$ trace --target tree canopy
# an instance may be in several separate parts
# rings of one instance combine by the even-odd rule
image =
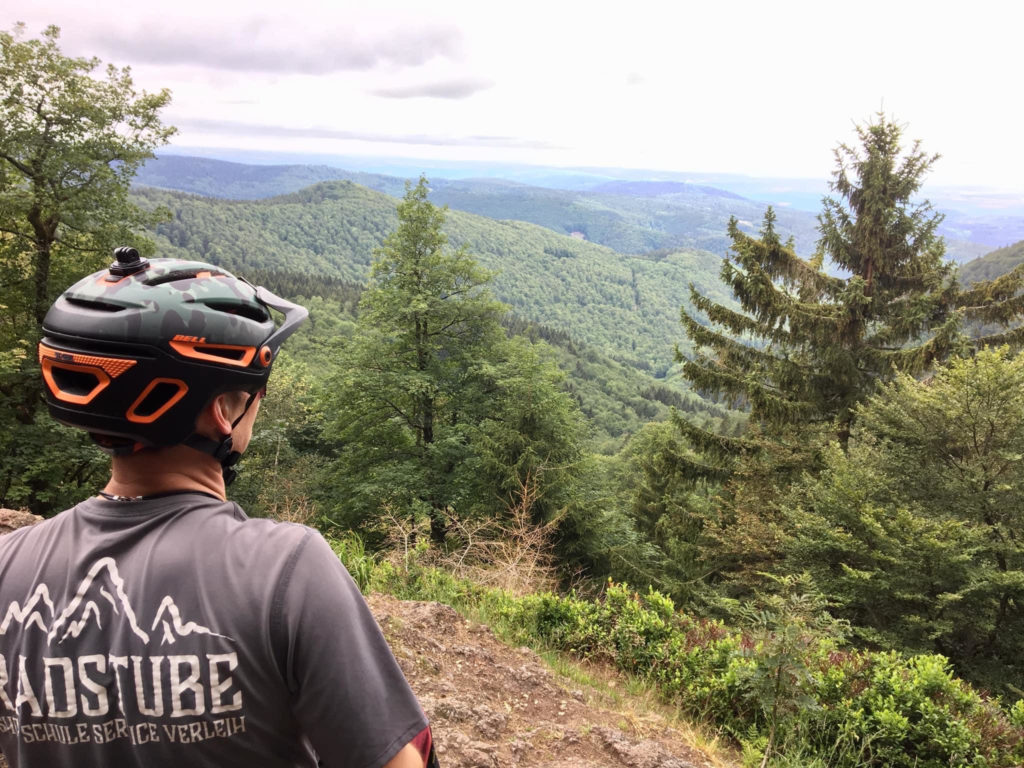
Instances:
[[[808,477],[789,494],[787,525],[792,534],[786,548],[793,569],[811,571],[821,589],[832,597],[838,613],[852,622],[861,639],[879,647],[905,647],[917,652],[940,652],[952,660],[961,674],[1003,693],[1014,693],[1003,682],[1021,678],[1020,639],[1024,624],[1024,544],[1020,537],[1024,505],[1024,357],[1011,358],[1005,348],[982,350],[974,357],[954,359],[924,382],[902,374],[858,408],[858,418],[846,454],[836,446],[826,452],[824,471],[817,477]]]
[[[132,244],[146,251],[148,241],[135,231],[155,218],[129,201],[130,179],[142,162],[175,131],[161,123],[159,113],[171,100],[167,90],[152,94],[135,90],[129,69],[108,66],[102,76],[95,75],[99,60],[64,56],[59,47],[59,28],[48,26],[39,39],[24,39],[24,25],[18,25],[13,32],[0,32],[0,292],[0,452],[9,457],[0,484],[0,503],[38,505],[53,501],[54,488],[47,488],[55,471],[64,473],[56,486],[76,487],[97,463],[96,456],[80,444],[78,435],[56,440],[51,433],[57,426],[33,424],[41,397],[41,380],[33,351],[43,318],[57,292],[107,261],[114,245]],[[64,442],[82,455],[69,462],[47,460],[53,445]]]
[[[158,113],[171,101],[167,89],[154,94],[136,91],[128,68],[107,67],[103,79],[92,76],[100,60],[66,57],[59,49],[59,27],[47,26],[40,39],[22,40],[23,26],[0,34],[0,205],[0,214],[6,247],[28,255],[31,265],[25,276],[32,282],[28,310],[39,323],[49,305],[51,269],[62,284],[70,277],[82,254],[106,253],[113,244],[129,238],[134,228],[147,219],[141,210],[127,201],[130,180],[142,162],[153,155],[153,149],[167,142],[175,129],[161,124]],[[53,262],[55,256],[61,257],[68,265]]]

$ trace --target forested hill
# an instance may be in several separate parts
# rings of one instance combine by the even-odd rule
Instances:
[[[520,316],[565,332],[631,366],[663,376],[672,365],[673,345],[683,338],[678,309],[688,301],[688,285],[692,280],[703,294],[730,301],[718,276],[720,256],[691,249],[627,257],[610,249],[519,221],[496,221],[452,210],[444,227],[454,248],[464,246],[486,267],[497,272],[494,292]],[[367,278],[372,252],[396,226],[396,199],[347,181],[322,183],[289,195],[258,201],[226,201],[150,189],[136,190],[136,199],[145,206],[164,204],[173,211],[172,220],[156,229],[160,250],[166,255],[207,259],[242,273],[255,268],[325,275],[359,283]]]
[[[1007,273],[1016,267],[1024,261],[1024,239],[1014,244],[998,249],[979,258],[967,263],[961,268],[960,275],[961,282],[966,286],[976,282],[990,280]]]
[[[239,200],[255,200],[291,193],[320,182],[346,180],[399,197],[404,189],[404,181],[395,177],[340,169],[324,165],[260,165],[231,162],[209,158],[172,155],[162,155],[146,162],[136,175],[134,184],[187,192],[209,197]]]
[[[563,234],[574,235],[628,254],[666,249],[695,248],[722,255],[727,248],[726,225],[731,215],[746,223],[747,230],[757,229],[767,204],[706,184],[659,180],[611,180],[562,174],[549,179],[550,186],[536,186],[498,179],[431,179],[433,203],[496,219],[512,219],[534,223]],[[147,162],[135,179],[136,184],[227,199],[252,200],[292,193],[322,181],[348,180],[394,197],[403,195],[405,178],[347,170],[323,165],[256,165],[185,156],[164,155]],[[983,243],[992,242],[990,229],[995,225],[998,232],[1018,232],[1005,221],[949,210],[939,232],[945,237],[948,258],[961,263],[987,252]],[[790,208],[783,201],[776,206],[778,232],[785,238],[793,235],[798,253],[806,258],[815,250],[818,237],[816,213]]]
[[[766,205],[717,188],[678,182],[607,182],[589,190],[551,189],[495,179],[431,179],[431,200],[436,204],[496,219],[512,219],[537,224],[561,234],[574,235],[628,254],[672,248],[698,248],[722,255],[728,246],[726,227],[731,215],[747,223],[751,231],[759,226]],[[320,181],[348,180],[398,198],[404,193],[404,179],[313,165],[256,166],[201,158],[168,155],[150,161],[137,173],[136,184],[228,199],[260,199],[294,192]],[[809,212],[779,209],[777,227],[784,237],[794,236],[798,251],[807,256],[813,251],[817,237],[815,215]]]

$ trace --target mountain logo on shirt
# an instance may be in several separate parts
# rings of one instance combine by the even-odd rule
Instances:
[[[93,627],[102,630],[120,621],[124,622],[137,637],[147,644],[159,637],[159,645],[172,644],[182,637],[199,634],[233,640],[193,621],[184,620],[172,596],[164,596],[151,622],[141,625],[125,590],[125,583],[113,558],[105,557],[94,562],[70,601],[64,606],[56,606],[45,583],[40,583],[22,603],[12,601],[0,619],[0,635],[4,635],[12,625],[19,625],[24,629],[34,627],[46,634],[48,644],[61,644],[69,638],[76,638]]]

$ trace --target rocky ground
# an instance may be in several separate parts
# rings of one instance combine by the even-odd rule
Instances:
[[[404,602],[382,595],[372,595],[368,601],[405,673],[431,721],[441,765],[445,768],[504,768],[512,766],[554,768],[707,768],[724,765],[687,744],[687,734],[672,725],[667,716],[653,708],[636,708],[627,696],[608,693],[624,683],[605,674],[597,686],[583,685],[555,674],[536,653],[526,648],[512,649],[497,639],[488,627],[468,621],[449,607],[438,603]]]

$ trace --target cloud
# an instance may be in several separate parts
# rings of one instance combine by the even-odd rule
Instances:
[[[462,31],[451,25],[399,27],[368,34],[352,28],[312,28],[299,34],[267,19],[252,19],[227,30],[208,26],[177,28],[170,23],[146,22],[131,31],[114,29],[93,32],[89,40],[90,46],[119,61],[128,60],[137,64],[184,65],[234,71],[320,75],[341,71],[363,71],[385,66],[402,67],[420,66],[437,57],[457,60],[461,54],[463,42]]]
[[[482,135],[462,136],[445,136],[422,134],[393,134],[310,127],[299,127],[211,120],[198,118],[174,120],[179,129],[237,136],[257,136],[261,137],[329,139],[418,145],[478,147],[551,150],[564,148],[544,141],[505,136]]]
[[[439,82],[377,89],[370,91],[372,95],[393,99],[425,98],[456,99],[468,98],[474,94],[494,86],[493,81],[473,78],[466,78]]]

